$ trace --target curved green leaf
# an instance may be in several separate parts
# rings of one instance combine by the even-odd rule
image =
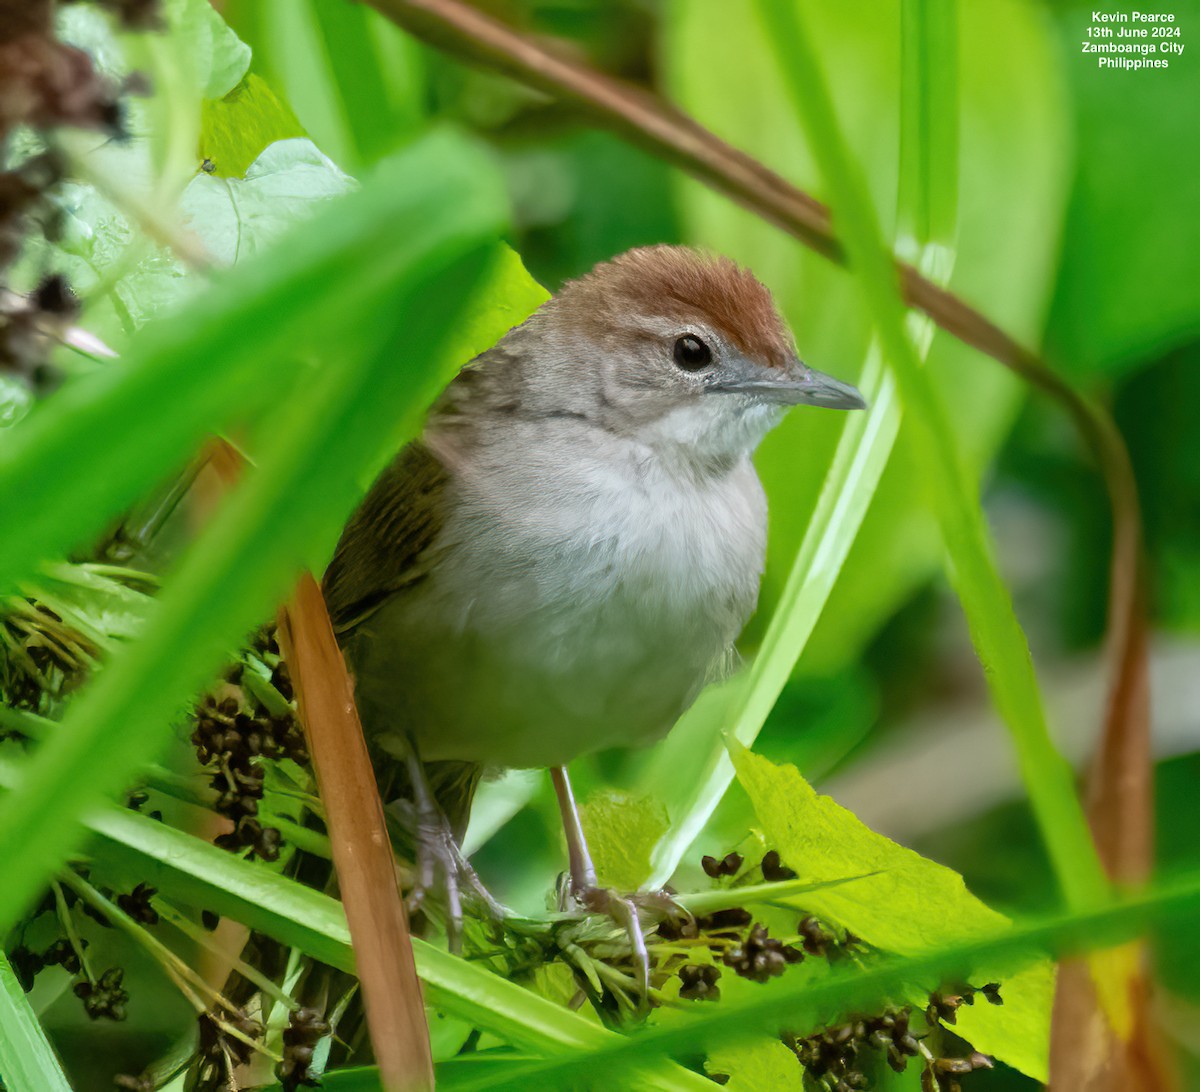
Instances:
[[[71,1092],[71,1087],[55,1053],[4,953],[0,949],[0,1084],[9,1092]]]

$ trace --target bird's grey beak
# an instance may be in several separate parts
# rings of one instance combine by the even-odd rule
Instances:
[[[708,389],[715,393],[739,393],[755,395],[763,400],[785,405],[809,405],[846,410],[866,409],[867,405],[860,392],[852,385],[798,363],[785,373],[756,368],[754,375],[713,385]]]

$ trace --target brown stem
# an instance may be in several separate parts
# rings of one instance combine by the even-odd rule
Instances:
[[[289,603],[279,612],[279,642],[290,668],[326,813],[331,848],[353,944],[366,1015],[382,1085],[389,1092],[415,1092],[433,1087],[432,1061],[421,990],[383,810],[354,701],[352,688],[320,590],[311,573],[303,574]]]
[[[1126,880],[1145,875],[1150,860],[1149,723],[1141,575],[1141,517],[1136,483],[1125,444],[1106,410],[1074,389],[1037,356],[956,295],[924,278],[910,264],[896,263],[905,301],[929,316],[943,330],[1008,367],[1065,408],[1095,459],[1109,499],[1113,523],[1108,633],[1112,672],[1103,736],[1091,775],[1091,815],[1101,854],[1111,874]],[[366,0],[369,4],[409,32],[443,51],[509,77],[573,106],[595,123],[688,172],[837,263],[845,264],[844,250],[832,229],[829,208],[655,95],[616,80],[523,35],[460,0]]]
[[[332,856],[352,942],[368,1028],[382,1086],[387,1092],[423,1092],[434,1087],[430,1042],[410,932],[380,798],[353,696],[353,685],[338,646],[321,592],[311,573],[303,573],[289,602],[279,610],[277,635],[292,681],[325,813]],[[228,442],[215,438],[206,448],[211,464],[226,489],[234,485],[242,470],[242,457]]]

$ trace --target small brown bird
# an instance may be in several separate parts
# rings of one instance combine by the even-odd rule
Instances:
[[[789,405],[805,404],[851,410],[865,405],[855,388],[807,368],[766,287],[732,261],[676,246],[631,250],[574,281],[460,373],[431,411],[424,433],[384,471],[345,530],[324,580],[324,593],[353,675],[365,730],[377,747],[405,760],[416,797],[422,890],[441,863],[455,913],[462,870],[450,832],[461,832],[478,771],[487,767],[552,767],[570,848],[572,893],[587,903],[596,886],[564,768],[574,757],[603,748],[651,743],[663,736],[709,680],[721,674],[757,598],[765,551],[767,504],[750,455]]]

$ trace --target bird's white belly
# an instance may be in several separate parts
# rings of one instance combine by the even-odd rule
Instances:
[[[419,586],[391,601],[363,626],[365,639],[349,650],[369,731],[413,733],[426,760],[462,759],[503,766],[558,766],[589,750],[652,742],[667,731],[730,649],[754,604],[762,565],[766,507],[749,463],[735,481],[658,495],[637,490],[548,493],[523,509],[466,505],[444,532],[437,565]]]

